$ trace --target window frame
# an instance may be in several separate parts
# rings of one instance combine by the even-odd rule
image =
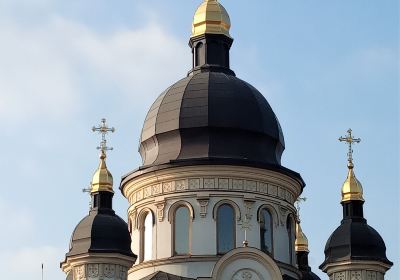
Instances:
[[[138,217],[138,221],[139,239],[139,263],[150,261],[153,259],[153,255],[154,247],[153,249],[154,241],[154,229],[156,221],[155,220],[155,216],[152,210],[148,208],[144,208],[140,213]],[[152,229],[151,227],[152,235],[152,242],[151,240],[152,246],[151,251],[151,256],[152,256],[150,260],[144,260],[145,252],[145,229],[146,231],[145,225],[145,221],[148,215],[151,215],[152,221]]]
[[[170,208],[168,214],[168,221],[170,222],[171,226],[171,256],[175,257],[180,256],[190,256],[192,253],[192,232],[194,216],[194,211],[192,206],[189,202],[183,201],[179,201],[172,204]],[[188,253],[186,254],[175,254],[175,229],[176,213],[178,209],[183,207],[187,208],[189,215],[189,224],[188,235],[189,233],[188,242],[189,242],[188,247]]]
[[[225,200],[223,201],[219,201],[222,203],[218,203],[215,208],[215,215],[214,213],[216,224],[216,251],[217,255],[223,255],[236,248],[237,235],[236,232],[237,228],[236,223],[237,218],[236,207],[238,206],[229,201]],[[225,205],[229,206],[232,210],[232,222],[233,229],[232,227],[233,239],[233,248],[229,250],[226,252],[220,252],[219,247],[219,237],[218,230],[219,232],[218,219],[218,212],[221,207],[225,206]]]
[[[292,264],[294,263],[294,258],[295,246],[295,237],[294,218],[292,214],[288,214],[286,218],[286,230],[288,237],[288,247],[289,263]],[[290,235],[289,232],[289,224],[290,226]]]
[[[274,221],[275,219],[273,211],[266,205],[264,205],[260,207],[258,213],[259,232],[260,240],[260,250],[265,253],[273,257],[274,255],[274,240],[275,236],[274,227],[275,222]],[[263,218],[263,211],[267,211],[269,213],[270,217],[270,221],[271,239],[271,251],[265,251],[262,249],[263,247],[261,235],[261,221]]]

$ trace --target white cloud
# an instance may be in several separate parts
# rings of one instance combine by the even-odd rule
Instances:
[[[0,46],[0,120],[8,122],[24,122],[41,117],[56,119],[63,119],[87,109],[84,107],[94,103],[102,103],[102,98],[106,98],[105,89],[109,95],[118,96],[129,101],[141,102],[153,99],[147,92],[159,91],[176,78],[176,73],[186,71],[184,61],[190,62],[190,51],[185,52],[184,45],[168,33],[157,23],[150,23],[140,29],[135,30],[119,29],[107,34],[103,34],[84,25],[58,16],[53,16],[45,24],[29,26],[21,25],[14,21],[0,25],[0,35],[2,42]]]
[[[70,67],[65,57],[61,56],[57,47],[51,40],[52,35],[44,30],[32,29],[34,30],[25,30],[21,29],[16,26],[4,26],[0,28],[0,37],[3,38],[0,48],[0,119],[13,120],[21,120],[37,116],[46,116],[59,117],[71,112],[74,103],[77,103],[78,96],[77,95],[78,91],[75,84]]]
[[[60,262],[63,254],[62,250],[58,248],[47,246],[43,247],[25,248],[19,250],[1,251],[0,254],[0,262],[5,269],[2,272],[2,278],[12,280],[41,279],[41,264],[44,263],[44,279],[49,279],[53,280],[62,279],[66,279],[59,267]]]
[[[0,196],[0,213],[7,213],[7,222],[1,225],[0,238],[2,240],[7,240],[7,242],[3,242],[0,246],[0,251],[6,250],[9,245],[13,247],[17,244],[29,242],[32,240],[34,231],[34,219],[31,211],[22,205],[7,202],[2,198]]]
[[[36,223],[31,210],[21,205],[17,205],[6,202],[4,198],[0,198],[0,212],[7,213],[7,223],[1,226],[0,239],[4,241],[0,246],[0,262],[2,267],[7,269],[2,269],[2,279],[18,280],[33,279],[40,279],[41,271],[41,264],[44,263],[45,271],[45,279],[63,279],[64,277],[59,267],[59,263],[63,258],[65,249],[58,248],[51,246],[41,246],[27,245],[35,243],[36,235],[40,229],[35,226]]]

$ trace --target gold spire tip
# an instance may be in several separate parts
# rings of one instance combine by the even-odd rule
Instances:
[[[106,156],[107,158],[106,152],[113,149],[112,147],[108,147],[107,144],[106,135],[110,132],[114,132],[116,128],[110,128],[107,126],[106,119],[103,118],[99,127],[93,126],[92,131],[97,132],[102,135],[100,145],[96,148],[101,151],[99,156],[100,160],[99,165],[93,176],[91,184],[91,191],[92,193],[96,192],[103,191],[113,192],[113,178],[111,173],[108,169],[106,163]]]
[[[347,152],[348,160],[348,165],[347,163],[348,170],[348,174],[346,179],[343,184],[341,192],[342,196],[342,202],[349,201],[353,200],[364,201],[363,196],[363,189],[361,184],[356,177],[354,172],[353,153],[352,145],[355,143],[360,143],[362,139],[358,138],[354,138],[352,134],[352,130],[348,129],[346,137],[340,137],[339,140],[341,142],[346,142],[348,145],[348,154]]]

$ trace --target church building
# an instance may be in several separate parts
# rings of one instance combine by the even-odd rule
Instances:
[[[277,117],[265,97],[253,86],[237,77],[230,67],[230,52],[233,42],[230,32],[231,23],[227,10],[216,0],[205,0],[195,12],[189,44],[192,55],[192,68],[185,77],[167,88],[154,102],[145,118],[140,140],[141,165],[122,177],[119,189],[129,203],[127,223],[115,214],[112,203],[114,194],[113,177],[106,164],[108,147],[105,137],[112,130],[103,118],[101,126],[92,128],[103,136],[100,146],[100,163],[93,177],[90,190],[92,202],[89,214],[79,222],[72,234],[69,250],[61,264],[67,280],[297,280],[315,280],[320,279],[311,269],[308,263],[308,240],[301,228],[299,212],[296,207],[305,185],[300,174],[281,164],[281,157],[285,147],[284,135]],[[358,141],[349,130],[347,135],[339,139],[348,144],[348,173],[342,188],[343,220],[326,242],[325,257],[320,266],[330,280],[383,280],[385,273],[393,265],[386,257],[386,245],[378,232],[368,225],[363,213],[363,188],[355,176],[351,145]]]

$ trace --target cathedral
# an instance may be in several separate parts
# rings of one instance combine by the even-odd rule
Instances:
[[[129,203],[127,223],[114,212],[112,202],[115,192],[113,177],[106,164],[107,150],[106,134],[115,130],[108,127],[105,119],[92,130],[101,134],[99,165],[92,179],[90,191],[92,202],[89,214],[79,222],[72,234],[69,249],[60,265],[68,280],[257,280],[320,280],[308,264],[309,249],[306,234],[302,231],[298,205],[305,183],[300,174],[281,165],[281,157],[285,148],[284,135],[277,117],[265,97],[253,86],[237,77],[230,67],[230,49],[233,43],[230,31],[231,22],[227,10],[216,0],[204,0],[195,13],[189,43],[192,55],[192,68],[185,77],[167,88],[154,102],[145,118],[141,135],[139,150],[143,164],[122,177],[119,190]],[[348,144],[348,173],[341,190],[343,214],[341,223],[326,241],[325,258],[319,267],[330,280],[383,280],[386,272],[393,264],[386,256],[386,246],[378,232],[368,225],[363,213],[363,189],[355,174],[351,146],[361,140],[349,133],[338,140]]]

